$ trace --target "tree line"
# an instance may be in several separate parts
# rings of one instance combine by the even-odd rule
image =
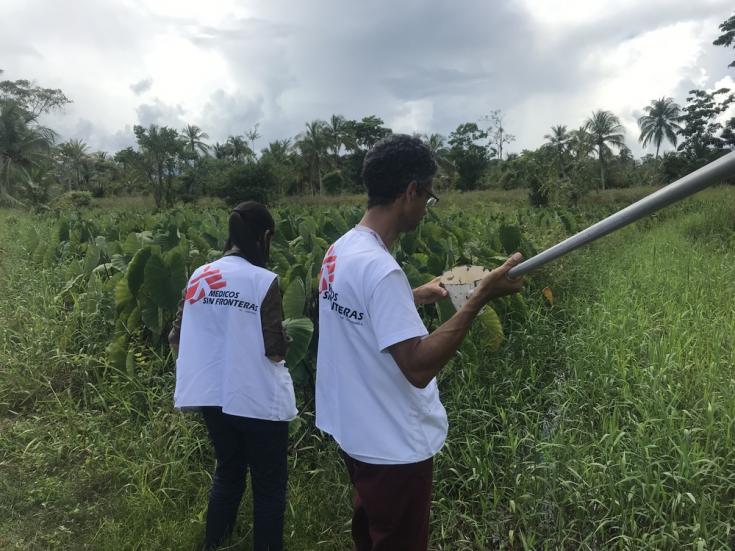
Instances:
[[[217,143],[210,143],[208,134],[198,126],[188,125],[180,129],[157,125],[133,127],[136,145],[113,153],[92,150],[78,138],[56,143],[59,135],[39,122],[42,115],[63,109],[71,100],[59,89],[43,88],[27,80],[1,80],[0,85],[0,204],[13,206],[46,204],[58,193],[82,192],[95,197],[151,193],[158,208],[213,195],[232,202],[248,197],[266,201],[287,195],[352,193],[361,190],[360,171],[365,154],[373,144],[393,131],[375,114],[355,121],[334,113],[328,120],[312,120],[297,136],[273,141],[257,152],[255,142],[261,137],[259,125]],[[436,185],[439,189],[528,188],[532,204],[546,204],[552,196],[573,203],[592,189],[664,184],[690,172],[735,148],[735,117],[720,121],[735,97],[727,87],[712,91],[691,89],[682,107],[667,96],[650,101],[638,121],[641,146],[656,150],[636,160],[626,144],[624,128],[615,113],[602,109],[594,111],[577,129],[562,124],[551,127],[541,148],[508,154],[503,149],[516,139],[504,126],[504,112],[495,109],[477,121],[461,123],[446,137],[439,134],[421,135],[437,157],[439,169]],[[722,33],[713,44],[730,47],[735,39],[735,15],[719,25]],[[661,155],[661,147],[667,142],[674,148]]]

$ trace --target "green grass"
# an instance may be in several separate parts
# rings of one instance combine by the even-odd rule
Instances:
[[[711,191],[572,254],[534,275],[528,291],[529,316],[506,324],[507,341],[499,352],[488,353],[475,333],[441,376],[440,389],[451,420],[448,443],[436,459],[431,549],[444,550],[533,549],[732,549],[735,495],[735,301],[731,292],[735,274],[735,192],[726,189]],[[193,415],[172,411],[173,359],[165,350],[139,349],[133,373],[113,369],[103,351],[112,332],[109,296],[87,296],[93,307],[79,311],[56,297],[69,276],[63,262],[45,270],[29,260],[24,238],[30,225],[47,224],[48,220],[5,211],[0,218],[0,414],[0,549],[199,549],[203,533],[206,497],[214,460],[202,423]],[[314,428],[308,403],[303,423],[294,425],[290,453],[289,499],[285,533],[288,549],[348,549],[351,490],[333,444]],[[233,549],[250,545],[250,493],[243,502]],[[545,303],[539,289],[548,285],[554,290],[554,306]]]

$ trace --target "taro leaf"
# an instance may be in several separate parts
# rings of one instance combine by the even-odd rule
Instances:
[[[310,219],[306,219],[299,224],[299,234],[304,241],[305,247],[308,249],[312,248],[314,236],[316,235],[317,229],[315,223]]]
[[[69,228],[69,223],[68,219],[62,219],[59,226],[57,234],[58,241],[65,241],[69,240],[70,235]]]
[[[520,249],[522,238],[521,232],[519,227],[514,225],[505,225],[505,224],[500,227],[499,236],[503,249],[507,254],[511,254]]]
[[[426,283],[432,279],[431,275],[422,273],[409,263],[404,266],[404,271],[410,283],[412,288],[415,288]]]
[[[126,328],[129,333],[134,333],[141,325],[141,312],[140,307],[136,305],[134,309],[130,313],[127,317],[126,322]]]
[[[179,243],[181,236],[177,227],[175,224],[170,224],[164,229],[157,231],[154,235],[153,242],[158,245],[164,250],[168,250],[174,248]]]
[[[114,294],[115,304],[118,310],[122,308],[126,305],[130,303],[134,298],[130,291],[128,281],[124,278],[120,278],[115,285]]]
[[[512,321],[521,322],[527,319],[530,313],[525,300],[521,294],[518,293],[508,296],[508,316]]]
[[[65,295],[69,293],[74,286],[83,278],[85,274],[79,274],[67,282],[62,290],[55,296],[54,300],[58,301],[65,297]]]
[[[284,317],[293,319],[303,317],[304,308],[306,299],[306,293],[304,284],[302,279],[297,277],[291,281],[283,296],[283,307]]]
[[[498,350],[504,339],[503,331],[500,319],[495,311],[490,306],[486,306],[478,316],[475,323],[477,327],[476,334],[478,336],[480,345],[493,352]]]
[[[95,245],[91,243],[87,245],[87,250],[84,261],[83,270],[83,274],[90,274],[95,267],[99,264],[100,256],[100,249]]]
[[[128,266],[127,277],[128,286],[133,297],[137,297],[138,292],[144,280],[144,273],[145,267],[151,255],[152,251],[150,247],[145,247],[137,251]]]
[[[141,247],[140,242],[135,233],[129,233],[122,245],[122,250],[125,254],[130,255],[134,255]]]
[[[125,365],[127,374],[131,379],[135,377],[136,369],[137,365],[135,361],[135,354],[134,349],[130,348],[127,353]]]
[[[144,279],[141,290],[145,297],[158,306],[166,309],[170,303],[169,297],[172,295],[170,287],[169,271],[161,255],[153,251],[145,266],[144,273]]]
[[[107,276],[116,271],[116,269],[113,263],[105,263],[97,265],[92,271],[92,274],[98,274]]]
[[[291,223],[286,217],[277,223],[276,235],[281,235],[288,241],[293,240],[296,236],[296,232],[295,232]]]
[[[429,258],[428,254],[422,253],[415,253],[410,256],[409,261],[412,264],[419,270],[426,269]]]
[[[122,371],[125,367],[127,355],[127,339],[126,335],[121,335],[116,338],[107,346],[106,350],[108,358],[113,366]]]
[[[446,263],[446,258],[444,254],[438,253],[434,253],[429,256],[427,264],[427,268],[430,273],[436,275],[440,275],[445,271]]]
[[[168,285],[169,293],[167,297],[168,304],[166,305],[166,309],[174,312],[177,308],[180,295],[187,282],[184,253],[179,246],[169,252],[166,256],[165,260],[168,271],[169,283]]]
[[[125,272],[127,268],[127,263],[123,255],[119,254],[114,254],[111,258],[111,263],[116,270],[123,272]]]
[[[137,237],[142,246],[153,244],[153,233],[149,230],[145,230],[136,234]]]
[[[149,329],[156,340],[159,338],[162,331],[162,318],[160,308],[153,302],[146,301],[140,308],[142,322]]]
[[[443,298],[445,299],[441,299],[435,303],[440,325],[441,324],[444,323],[454,315],[456,311],[452,303],[448,298]]]
[[[313,333],[313,324],[311,320],[307,318],[300,318],[296,319],[288,319],[284,320],[283,325],[287,335],[291,339],[285,359],[287,367],[294,368],[305,356],[308,351],[309,346]]]
[[[290,265],[290,264],[286,256],[280,251],[275,249],[270,251],[270,259],[273,266],[275,266],[277,273],[285,273]]]

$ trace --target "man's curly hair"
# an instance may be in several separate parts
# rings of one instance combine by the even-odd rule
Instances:
[[[437,165],[431,151],[425,143],[418,138],[404,134],[392,134],[377,142],[367,154],[363,162],[362,175],[363,182],[368,194],[368,208],[383,205],[389,205],[402,193],[406,190],[411,181],[416,181],[420,188],[428,186],[437,170]]]

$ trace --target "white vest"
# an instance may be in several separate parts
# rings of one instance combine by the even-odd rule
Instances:
[[[227,256],[195,270],[188,283],[182,321],[179,351],[176,367],[175,407],[182,408],[205,406],[221,406],[224,413],[251,418],[282,421],[293,419],[297,413],[292,380],[284,362],[275,363],[265,356],[260,307],[267,292],[276,276],[273,272],[253,265],[238,256]]]
[[[435,378],[424,390],[414,387],[405,377],[387,349],[392,345],[412,338],[425,336],[427,331],[414,305],[411,287],[405,275],[395,260],[384,247],[378,236],[366,228],[358,226],[341,237],[330,249],[325,258],[320,279],[319,314],[319,340],[316,385],[316,425],[332,435],[344,452],[356,459],[372,464],[394,464],[418,462],[433,456],[442,448],[447,433],[447,416],[440,400]]]

